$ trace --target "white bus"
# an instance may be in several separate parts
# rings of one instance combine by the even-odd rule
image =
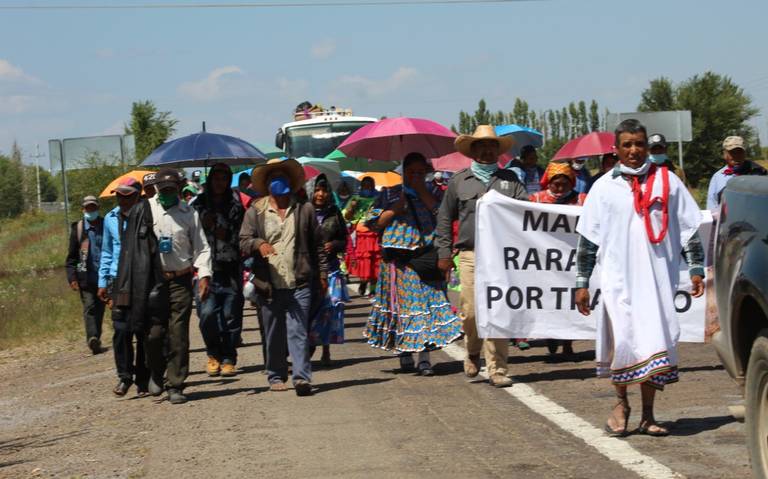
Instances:
[[[290,158],[308,157],[323,158],[335,150],[350,135],[358,129],[367,124],[376,122],[377,118],[353,116],[352,111],[348,109],[337,109],[332,107],[328,110],[314,109],[297,112],[295,115],[296,121],[286,123],[278,130],[275,141],[276,146],[284,151],[286,156]]]

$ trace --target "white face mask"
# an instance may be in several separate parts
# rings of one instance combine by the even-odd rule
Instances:
[[[574,170],[578,171],[583,169],[585,164],[585,162],[574,161],[571,165]]]
[[[646,161],[641,167],[637,168],[631,168],[621,163],[619,167],[621,173],[625,175],[634,176],[642,176],[646,174],[649,170],[652,164],[650,161]]]

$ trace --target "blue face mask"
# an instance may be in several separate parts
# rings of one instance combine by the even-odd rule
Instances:
[[[271,194],[275,196],[283,196],[287,195],[291,192],[290,185],[288,181],[285,177],[278,177],[273,179],[270,183],[269,188]]]
[[[84,219],[90,222],[95,221],[99,216],[99,211],[97,210],[98,211],[84,212]]]
[[[650,154],[649,158],[651,162],[657,165],[661,165],[668,161],[668,155],[666,154]]]
[[[375,190],[371,189],[361,189],[359,193],[360,196],[367,198],[373,197],[375,193]]]
[[[474,176],[480,180],[487,185],[490,181],[492,176],[499,168],[497,163],[488,164],[480,163],[476,161],[472,161],[470,169]]]

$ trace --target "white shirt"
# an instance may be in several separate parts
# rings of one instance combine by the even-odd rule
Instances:
[[[198,278],[211,277],[211,257],[209,245],[205,236],[203,228],[196,211],[182,201],[167,210],[160,205],[157,196],[148,200],[153,217],[153,230],[159,241],[164,237],[170,237],[172,242],[172,250],[168,253],[160,253],[161,264],[164,272],[173,272],[183,270],[192,266],[198,268]]]

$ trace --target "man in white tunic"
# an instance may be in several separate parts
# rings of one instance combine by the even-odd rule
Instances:
[[[655,392],[678,380],[677,363],[677,344],[680,332],[674,301],[678,285],[679,261],[685,257],[693,283],[692,296],[697,297],[703,294],[703,248],[696,232],[703,218],[698,206],[679,178],[665,167],[649,162],[646,130],[637,120],[625,120],[616,129],[616,146],[619,162],[611,173],[604,174],[594,185],[585,203],[577,229],[580,236],[577,252],[578,268],[576,298],[578,309],[584,315],[590,315],[590,297],[588,283],[596,261],[600,262],[602,295],[597,340],[598,376],[610,376],[619,399],[604,429],[612,436],[626,436],[630,411],[626,387],[640,383],[643,408],[642,416],[637,432],[654,436],[667,435],[668,430],[656,423],[653,412]]]

